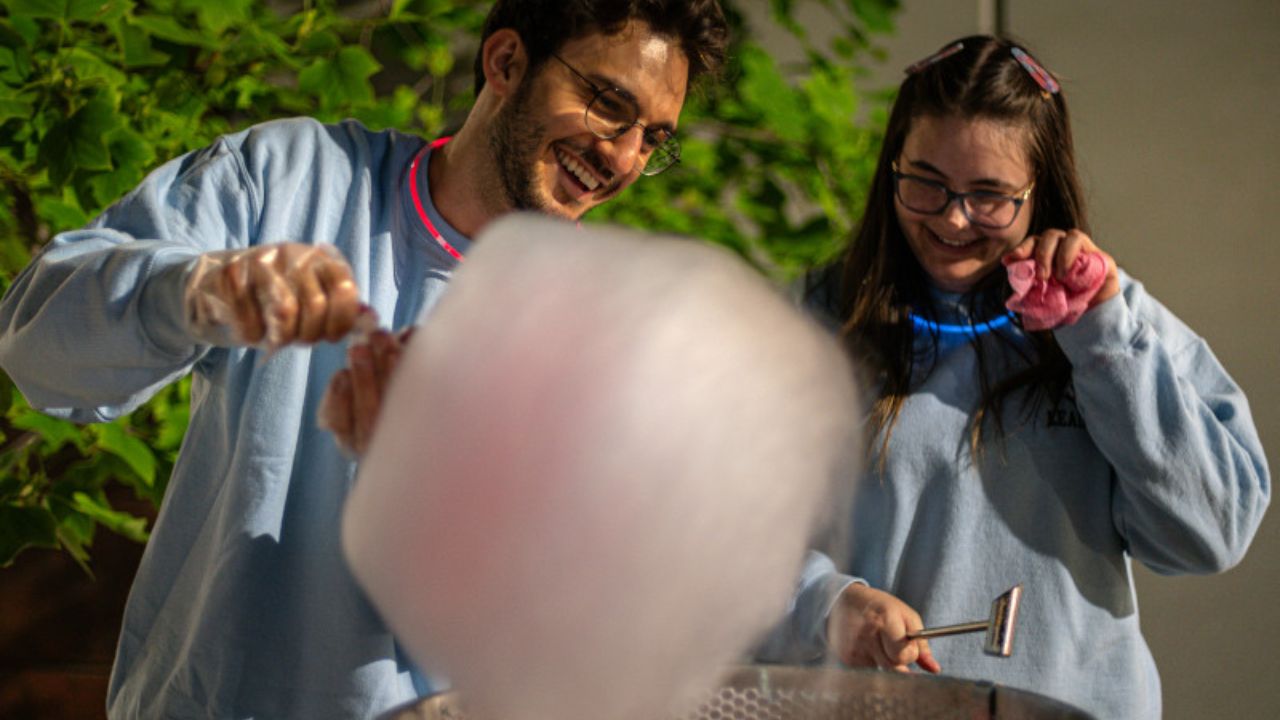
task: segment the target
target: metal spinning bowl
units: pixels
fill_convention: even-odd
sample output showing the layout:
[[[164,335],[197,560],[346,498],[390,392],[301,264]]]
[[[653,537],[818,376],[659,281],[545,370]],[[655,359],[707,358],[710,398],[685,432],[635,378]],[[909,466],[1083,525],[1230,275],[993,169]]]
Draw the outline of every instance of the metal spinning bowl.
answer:
[[[679,720],[999,720],[1091,720],[1089,713],[1041,695],[987,683],[918,674],[780,666],[753,666],[734,669],[693,713]],[[455,693],[443,693],[390,716],[385,720],[470,720]]]

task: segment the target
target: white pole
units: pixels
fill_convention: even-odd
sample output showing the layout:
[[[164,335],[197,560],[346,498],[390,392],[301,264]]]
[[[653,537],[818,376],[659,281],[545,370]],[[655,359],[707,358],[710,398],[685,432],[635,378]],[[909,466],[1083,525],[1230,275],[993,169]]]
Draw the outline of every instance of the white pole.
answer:
[[[1005,5],[1004,0],[978,0],[978,32],[988,35],[1005,35]]]

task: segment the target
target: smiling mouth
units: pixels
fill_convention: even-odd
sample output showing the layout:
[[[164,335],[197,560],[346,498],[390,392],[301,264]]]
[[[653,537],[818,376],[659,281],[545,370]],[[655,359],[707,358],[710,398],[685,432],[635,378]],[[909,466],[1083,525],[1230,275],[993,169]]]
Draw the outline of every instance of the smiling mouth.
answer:
[[[555,153],[560,166],[588,192],[593,192],[602,186],[602,181],[581,161],[570,155],[561,148],[557,147]]]
[[[949,240],[939,235],[932,230],[928,230],[931,237],[939,243],[947,247],[959,249],[967,248],[980,242],[985,238],[980,236],[969,240]]]

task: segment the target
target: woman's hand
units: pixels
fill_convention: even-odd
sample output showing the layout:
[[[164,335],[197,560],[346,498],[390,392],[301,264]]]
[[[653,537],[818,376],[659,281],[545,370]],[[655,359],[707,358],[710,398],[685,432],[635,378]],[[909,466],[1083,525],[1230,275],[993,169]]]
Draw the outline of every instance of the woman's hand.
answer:
[[[1070,270],[1081,253],[1091,252],[1100,255],[1106,263],[1106,276],[1102,286],[1087,304],[1090,309],[1118,294],[1120,289],[1117,267],[1113,258],[1098,248],[1087,234],[1077,228],[1069,231],[1050,229],[1036,235],[1029,236],[1004,257],[1004,265],[1034,257],[1037,268],[1037,279],[1046,280],[1052,276],[1061,281],[1066,279]]]
[[[900,599],[888,593],[857,583],[845,588],[832,611],[827,624],[828,645],[839,660],[848,666],[889,668],[901,672],[908,672],[912,663],[929,672],[938,673],[942,668],[933,656],[926,640],[912,640],[905,637],[924,628],[919,614]]]

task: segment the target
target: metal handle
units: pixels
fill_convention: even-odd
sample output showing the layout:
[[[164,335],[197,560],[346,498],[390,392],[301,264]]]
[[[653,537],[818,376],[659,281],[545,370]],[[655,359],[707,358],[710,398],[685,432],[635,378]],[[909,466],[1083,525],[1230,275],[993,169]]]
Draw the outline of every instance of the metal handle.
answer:
[[[988,631],[990,624],[987,620],[925,629],[906,635],[907,639],[923,639],[961,634]]]

